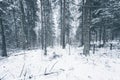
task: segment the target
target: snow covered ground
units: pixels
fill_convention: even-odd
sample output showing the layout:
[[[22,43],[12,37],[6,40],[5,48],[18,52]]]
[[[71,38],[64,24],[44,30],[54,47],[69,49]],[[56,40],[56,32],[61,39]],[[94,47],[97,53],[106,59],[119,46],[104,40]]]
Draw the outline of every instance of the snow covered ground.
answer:
[[[96,50],[96,54],[90,54],[92,55],[87,57],[81,55],[82,51],[82,48],[72,47],[70,49],[70,54],[69,52],[69,48],[67,48],[64,50],[58,47],[56,47],[52,49],[50,48],[48,48],[48,56],[44,56],[42,50],[33,50],[23,51],[16,53],[14,53],[7,58],[4,58],[0,59],[0,80],[120,80],[120,50],[116,49],[111,51],[107,48],[103,49],[103,48]],[[92,53],[92,51],[90,52]]]

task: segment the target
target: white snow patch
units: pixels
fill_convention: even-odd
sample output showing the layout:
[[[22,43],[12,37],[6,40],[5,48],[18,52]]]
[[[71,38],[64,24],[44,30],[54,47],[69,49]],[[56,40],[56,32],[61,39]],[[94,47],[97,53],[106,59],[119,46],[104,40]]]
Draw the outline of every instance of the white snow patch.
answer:
[[[7,58],[4,58],[0,60],[0,79],[3,80],[120,80],[120,68],[119,70],[120,64],[120,60],[118,56],[119,56],[120,51],[118,50],[113,50],[111,51],[106,48],[107,49],[104,49],[102,48],[95,52],[97,53],[90,56],[86,57],[80,54],[81,52],[82,54],[82,48],[78,48],[72,47],[70,49],[71,55],[69,55],[69,49],[68,47],[65,49],[64,50],[59,47],[55,47],[54,49],[48,48],[48,56],[44,56],[43,53],[45,53],[41,50],[34,50],[24,51],[14,54]]]

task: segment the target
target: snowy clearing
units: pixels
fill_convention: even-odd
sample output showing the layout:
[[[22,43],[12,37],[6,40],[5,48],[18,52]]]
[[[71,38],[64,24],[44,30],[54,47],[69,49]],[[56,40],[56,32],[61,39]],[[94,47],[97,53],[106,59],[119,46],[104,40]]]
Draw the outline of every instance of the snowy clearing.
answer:
[[[36,50],[22,51],[18,53],[14,53],[14,54],[7,58],[4,58],[0,60],[0,79],[3,80],[120,80],[120,68],[119,70],[120,64],[120,58],[119,60],[120,54],[119,56],[120,52],[119,50],[113,50],[111,51],[106,48],[107,49],[102,49],[102,48],[97,51],[96,54],[92,54],[92,55],[88,57],[85,57],[79,53],[82,51],[82,48],[72,48],[70,49],[71,55],[69,55],[69,50],[67,49],[64,50],[58,47],[57,47],[54,49],[49,48],[48,51],[48,56],[44,56],[42,50]],[[108,54],[109,52],[109,56]]]

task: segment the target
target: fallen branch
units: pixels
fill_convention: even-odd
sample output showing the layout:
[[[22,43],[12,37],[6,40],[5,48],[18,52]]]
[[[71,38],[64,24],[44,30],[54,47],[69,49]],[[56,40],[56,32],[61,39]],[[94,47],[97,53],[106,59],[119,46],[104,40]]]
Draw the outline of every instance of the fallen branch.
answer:
[[[56,74],[54,73],[58,74],[58,72],[49,72],[51,73],[46,73],[43,75],[47,75]]]
[[[8,75],[6,73],[4,76],[0,78],[0,80],[1,80],[6,76]]]
[[[28,54],[29,53],[24,53],[26,52],[19,54],[12,55],[15,56],[16,56]]]

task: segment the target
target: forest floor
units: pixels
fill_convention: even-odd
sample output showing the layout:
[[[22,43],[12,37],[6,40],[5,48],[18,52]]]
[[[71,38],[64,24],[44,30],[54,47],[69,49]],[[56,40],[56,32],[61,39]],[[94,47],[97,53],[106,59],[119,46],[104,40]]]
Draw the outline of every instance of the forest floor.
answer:
[[[92,49],[91,51],[91,55],[87,57],[81,55],[83,48],[71,47],[70,50],[70,56],[69,53],[69,48],[67,48],[64,50],[58,47],[54,47],[56,48],[48,48],[48,52],[47,50],[48,55],[46,56],[42,55],[44,54],[43,51],[38,49],[34,50],[22,51],[15,53],[11,54],[9,57],[0,59],[0,80],[120,80],[120,51],[119,49],[109,50],[109,48],[104,48],[96,49],[96,53],[94,54],[92,54]]]

